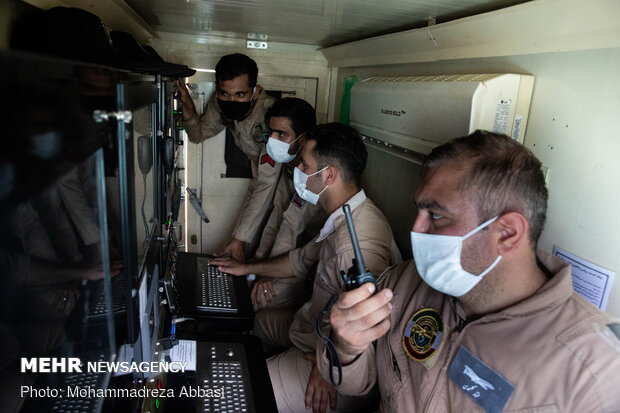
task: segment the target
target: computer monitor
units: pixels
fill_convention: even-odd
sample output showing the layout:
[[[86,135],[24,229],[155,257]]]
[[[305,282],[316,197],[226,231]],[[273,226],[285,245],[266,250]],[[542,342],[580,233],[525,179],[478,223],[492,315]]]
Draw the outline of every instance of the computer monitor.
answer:
[[[117,156],[113,148],[116,130],[107,123],[96,123],[92,110],[114,111],[114,90],[99,80],[114,78],[110,70],[77,65],[64,61],[16,54],[0,53],[0,65],[3,75],[0,79],[0,90],[5,98],[0,103],[0,120],[5,147],[0,156],[0,253],[0,378],[3,385],[0,390],[3,411],[46,411],[54,400],[42,399],[46,409],[29,404],[34,399],[20,391],[22,385],[40,388],[41,379],[52,385],[63,377],[20,368],[21,361],[51,357],[76,357],[83,361],[113,359],[117,346],[115,321],[111,314],[112,257],[118,246],[110,228],[107,175],[112,175]],[[95,302],[95,285],[100,286],[103,311],[95,324],[89,316]],[[97,385],[105,385],[106,376],[97,378]],[[93,88],[94,75],[97,87]]]

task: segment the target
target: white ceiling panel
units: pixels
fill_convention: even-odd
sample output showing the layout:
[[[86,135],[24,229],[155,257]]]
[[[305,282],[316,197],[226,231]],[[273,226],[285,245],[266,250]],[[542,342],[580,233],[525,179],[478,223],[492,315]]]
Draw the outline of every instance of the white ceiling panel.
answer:
[[[434,18],[439,23],[525,2],[525,0],[318,0],[125,0],[127,4],[157,32],[181,33],[189,35],[246,38],[248,33],[268,35],[268,41],[308,44],[326,47],[374,36],[426,26],[428,18]]]

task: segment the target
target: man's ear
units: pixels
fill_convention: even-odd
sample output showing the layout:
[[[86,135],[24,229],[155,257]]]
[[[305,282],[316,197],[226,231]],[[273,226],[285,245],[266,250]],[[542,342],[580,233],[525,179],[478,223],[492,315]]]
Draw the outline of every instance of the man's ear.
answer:
[[[524,243],[529,243],[529,225],[527,220],[522,214],[515,212],[509,212],[499,216],[497,220],[492,225],[495,230],[498,253],[499,255],[506,256],[514,252]]]
[[[333,184],[336,180],[338,176],[339,172],[334,166],[328,166],[328,167],[323,173],[324,179],[324,183],[327,185],[333,185]]]
[[[250,88],[255,90],[253,92],[254,95],[253,100],[257,100],[259,95],[260,95],[263,90],[263,87],[257,84],[255,87],[256,88]]]

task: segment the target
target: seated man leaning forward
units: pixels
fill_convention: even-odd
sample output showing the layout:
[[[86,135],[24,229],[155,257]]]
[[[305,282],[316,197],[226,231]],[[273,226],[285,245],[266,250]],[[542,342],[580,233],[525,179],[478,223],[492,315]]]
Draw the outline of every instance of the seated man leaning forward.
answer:
[[[331,336],[344,368],[340,392],[353,395],[365,394],[378,381],[381,397],[381,412],[457,411],[620,412],[620,325],[573,291],[570,266],[558,259],[535,249],[546,218],[547,193],[540,163],[529,150],[506,136],[478,131],[469,136],[453,140],[433,150],[426,160],[421,183],[414,198],[419,211],[411,233],[413,259],[388,271],[381,292],[371,297],[374,286],[367,284],[341,295],[330,312]],[[327,378],[330,367],[322,346],[318,346],[317,355],[320,372]]]
[[[265,118],[271,132],[267,145],[267,153],[277,162],[283,164],[273,202],[273,208],[261,236],[260,243],[254,258],[259,261],[280,255],[303,245],[316,236],[324,223],[326,216],[322,208],[314,203],[305,201],[296,194],[293,177],[295,166],[299,164],[302,149],[305,143],[306,136],[316,125],[315,109],[305,100],[288,97],[276,101],[268,110]],[[303,292],[305,288],[303,279],[292,277],[276,280],[266,277],[260,277],[252,288],[252,300],[255,310],[269,308],[298,308],[309,298]]]
[[[315,110],[309,103],[301,99],[288,97],[276,101],[267,111],[266,120],[271,132],[267,145],[267,152],[275,161],[283,164],[273,202],[273,208],[261,236],[259,247],[254,258],[259,261],[271,257],[276,257],[304,245],[318,234],[327,217],[325,211],[318,205],[304,200],[296,194],[293,177],[295,166],[298,165],[307,134],[316,124]],[[252,288],[251,297],[256,313],[253,332],[264,342],[264,350],[271,355],[289,348],[288,331],[296,310],[310,298],[309,283],[303,276],[282,278],[259,277]],[[266,322],[272,330],[276,324],[280,331],[270,333],[270,337],[279,337],[283,339],[281,343],[275,343],[267,339],[263,326]]]
[[[219,265],[220,270],[237,275],[253,273],[279,278],[304,275],[313,264],[318,262],[312,297],[296,314],[289,333],[293,348],[268,360],[269,371],[279,411],[285,412],[301,412],[311,407],[318,411],[324,411],[328,403],[333,410],[359,412],[373,407],[367,398],[336,396],[336,389],[318,375],[314,356],[317,343],[315,332],[315,320],[332,295],[340,292],[343,287],[340,271],[347,272],[351,266],[354,254],[342,208],[343,204],[349,204],[363,257],[371,272],[379,274],[388,267],[400,261],[400,255],[396,247],[389,224],[384,216],[360,187],[360,179],[366,164],[367,152],[359,134],[352,128],[341,124],[334,123],[318,126],[308,134],[294,178],[296,189],[300,196],[310,202],[316,202],[330,215],[318,236],[303,247],[266,261],[251,263],[241,263],[228,259],[215,259],[212,264]]]

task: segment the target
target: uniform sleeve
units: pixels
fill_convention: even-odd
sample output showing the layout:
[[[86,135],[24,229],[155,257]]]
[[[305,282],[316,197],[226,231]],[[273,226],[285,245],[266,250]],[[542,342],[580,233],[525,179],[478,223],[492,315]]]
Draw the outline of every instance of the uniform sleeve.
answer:
[[[257,174],[248,190],[249,192],[241,208],[237,224],[233,233],[233,237],[244,242],[251,242],[260,230],[272,208],[274,196],[280,175],[282,164],[274,162],[266,152],[266,148],[264,146],[259,157]]]
[[[278,233],[283,223],[282,219],[284,212],[289,204],[290,200],[290,195],[286,188],[284,177],[280,177],[277,184],[273,202],[273,208],[269,216],[269,218],[262,232],[259,246],[256,252],[255,257],[259,259],[264,259],[271,256],[271,252]],[[289,251],[296,247],[293,245],[285,251]]]
[[[342,367],[342,382],[337,388],[339,393],[354,396],[359,396],[367,394],[374,386],[377,380],[377,371],[375,359],[375,350],[373,345],[369,345],[367,349],[351,364]],[[330,382],[330,367],[332,370],[332,374],[335,381],[338,382],[338,371],[337,367],[331,366],[327,358],[324,344],[319,341],[316,351],[318,369],[322,376],[326,381]]]
[[[273,245],[278,227],[278,221],[277,217],[278,213],[275,206],[271,212],[268,221],[263,229],[262,234],[259,245],[255,253],[255,258],[258,260],[263,260],[270,257],[271,249]]]
[[[346,224],[342,215],[335,220],[336,232],[324,240],[324,249],[321,253],[313,288],[312,298],[295,314],[295,318],[289,330],[289,336],[294,345],[303,351],[315,351],[318,341],[314,329],[315,321],[333,294],[337,294],[345,286],[340,272],[347,272],[352,265],[354,254],[352,245]],[[393,263],[394,257],[391,248],[392,235],[387,221],[364,211],[361,206],[352,211],[361,251],[366,265],[374,274],[382,271]],[[327,321],[323,319],[323,330],[327,335]]]
[[[305,277],[312,266],[320,260],[320,254],[321,242],[317,243],[316,240],[318,235],[310,241],[303,247],[292,250],[289,253],[289,260],[293,269],[293,272],[296,277]]]
[[[342,289],[343,283],[341,275],[341,271],[347,272],[352,263],[353,253],[352,248],[340,248],[341,243],[348,242],[336,234],[323,242],[328,242],[321,254],[313,287],[312,298],[297,312],[289,330],[289,337],[294,345],[304,352],[315,351],[319,341],[315,332],[315,324],[320,313],[325,307],[331,297]],[[326,335],[330,331],[326,316],[322,321],[322,330]]]
[[[222,121],[221,116],[218,110],[214,92],[208,101],[206,109],[200,116],[196,115],[187,120],[182,122],[182,125],[186,131],[190,142],[195,143],[199,143],[220,133],[225,127]]]

